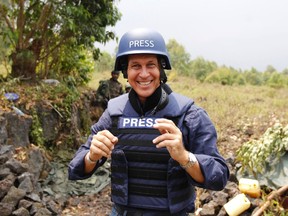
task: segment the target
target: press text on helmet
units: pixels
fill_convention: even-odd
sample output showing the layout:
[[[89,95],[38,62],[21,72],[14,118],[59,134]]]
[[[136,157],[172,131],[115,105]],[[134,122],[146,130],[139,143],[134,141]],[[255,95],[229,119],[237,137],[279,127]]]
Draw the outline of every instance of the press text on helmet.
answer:
[[[133,41],[129,41],[129,48],[145,47],[154,47],[154,41],[152,40],[131,40]]]

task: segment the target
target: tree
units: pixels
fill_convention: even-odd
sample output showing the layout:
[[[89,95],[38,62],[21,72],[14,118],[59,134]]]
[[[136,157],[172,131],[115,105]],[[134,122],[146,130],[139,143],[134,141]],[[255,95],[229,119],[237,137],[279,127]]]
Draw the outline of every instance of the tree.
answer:
[[[271,65],[268,65],[266,68],[265,72],[271,73],[276,72],[277,72],[275,68]]]
[[[286,68],[281,72],[285,75],[288,75],[288,67]]]
[[[186,52],[184,46],[180,45],[175,39],[172,39],[168,41],[167,45],[167,49],[169,53],[170,57],[171,64],[174,69],[180,74],[185,75],[189,75],[189,65],[190,57],[189,53]]]
[[[283,74],[275,72],[275,73],[272,74],[267,82],[267,84],[271,87],[277,88],[281,88],[288,84],[287,80],[288,80],[286,76]]]
[[[246,83],[253,85],[262,85],[263,83],[263,77],[261,73],[254,68],[252,66],[251,70],[247,71],[246,70],[243,74],[245,78]]]
[[[235,83],[238,76],[238,74],[237,72],[230,69],[226,67],[221,67],[209,74],[204,81],[206,82],[215,83],[219,83],[223,85],[232,85]]]
[[[8,72],[10,68],[9,67],[9,63],[7,58],[5,57],[8,55],[9,51],[9,46],[6,45],[8,44],[0,43],[0,81],[2,77],[3,78],[7,77]],[[0,41],[3,41],[3,38],[0,34]]]
[[[95,67],[97,72],[110,71],[112,71],[114,67],[115,58],[114,58],[107,52],[103,52],[100,56],[98,60],[95,63]]]
[[[63,58],[59,58],[59,53],[67,48],[64,46],[70,46],[70,54],[76,54],[84,48],[90,49],[93,54],[94,59],[98,58],[100,51],[93,46],[95,42],[105,43],[110,40],[116,37],[114,33],[106,30],[106,26],[114,26],[121,16],[117,9],[113,4],[113,1],[101,0],[94,1],[88,0],[65,0],[61,1],[53,0],[48,1],[30,0],[22,0],[12,1],[2,1],[0,4],[0,25],[1,33],[5,42],[9,43],[12,48],[12,52],[10,56],[12,61],[12,77],[21,77],[34,80],[37,78],[42,78],[48,75],[54,69],[53,66],[62,64]]]
[[[190,64],[191,74],[198,80],[202,82],[206,79],[207,76],[218,68],[217,64],[214,62],[206,61],[204,58],[200,57],[199,57],[190,62]]]

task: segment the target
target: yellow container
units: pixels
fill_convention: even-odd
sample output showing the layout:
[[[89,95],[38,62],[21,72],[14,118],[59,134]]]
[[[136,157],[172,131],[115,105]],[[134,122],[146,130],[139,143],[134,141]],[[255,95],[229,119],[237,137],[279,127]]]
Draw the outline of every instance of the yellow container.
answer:
[[[237,216],[239,215],[246,210],[249,209],[251,203],[250,202],[243,192],[242,194],[239,194],[236,196],[223,206],[225,210],[229,216]]]
[[[259,183],[257,180],[245,178],[241,178],[239,181],[239,189],[241,192],[246,194],[253,198],[259,198],[261,194],[261,191]]]

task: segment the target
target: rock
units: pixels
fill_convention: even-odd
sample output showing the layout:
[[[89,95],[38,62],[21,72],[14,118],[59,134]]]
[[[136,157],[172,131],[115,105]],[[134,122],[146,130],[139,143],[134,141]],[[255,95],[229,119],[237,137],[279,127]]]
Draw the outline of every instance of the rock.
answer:
[[[7,194],[10,189],[14,184],[16,178],[11,172],[6,178],[0,181],[0,199],[1,199]]]
[[[208,203],[203,205],[203,207],[200,213],[201,216],[215,216],[216,214],[216,207],[218,206],[217,203],[216,203],[212,201],[211,201]]]
[[[7,203],[12,204],[15,209],[21,199],[26,195],[26,192],[24,190],[17,188],[14,186],[12,186],[5,197],[0,201],[3,203]]]
[[[19,208],[12,213],[13,216],[29,216],[30,214],[28,210],[22,207]]]
[[[26,172],[27,173],[23,173],[20,177],[19,175],[18,180],[20,183],[18,187],[20,189],[22,189],[26,191],[26,193],[31,193],[33,190],[34,189],[33,184],[31,180],[31,177],[29,177],[33,175],[31,174],[30,174]],[[24,175],[26,176],[23,176]]]
[[[7,203],[2,203],[1,201],[0,206],[0,208],[1,216],[10,216],[12,213],[14,208],[13,204]]]
[[[27,115],[23,116],[18,115],[13,112],[9,112],[4,114],[7,122],[6,128],[8,136],[7,141],[7,143],[16,147],[26,147],[30,144],[29,135],[30,130],[32,125],[32,117]],[[21,125],[21,127],[18,126]]]
[[[32,205],[32,201],[28,201],[28,200],[23,199],[19,201],[18,207],[21,208],[22,207],[26,209],[30,209],[30,208]]]
[[[40,173],[43,171],[43,167],[50,167],[44,164],[48,161],[37,147],[32,147],[30,152],[27,150],[29,156],[25,159],[29,160],[25,162],[18,161],[9,155],[14,155],[14,148],[9,148],[6,146],[0,146],[0,152],[2,153],[0,156],[0,194],[0,216],[13,215],[17,216],[36,215],[40,216],[45,215],[60,215],[62,206],[58,205],[51,197],[49,199],[46,195],[44,200],[43,197],[43,191],[39,182]],[[32,166],[32,164],[39,164],[38,161],[42,161],[39,166]]]
[[[8,137],[8,133],[6,128],[7,126],[7,122],[6,118],[5,118],[2,116],[0,116],[0,145],[6,145],[7,143]]]
[[[5,164],[5,167],[9,168],[12,172],[19,175],[27,171],[28,169],[28,164],[25,164],[13,158],[9,159]]]

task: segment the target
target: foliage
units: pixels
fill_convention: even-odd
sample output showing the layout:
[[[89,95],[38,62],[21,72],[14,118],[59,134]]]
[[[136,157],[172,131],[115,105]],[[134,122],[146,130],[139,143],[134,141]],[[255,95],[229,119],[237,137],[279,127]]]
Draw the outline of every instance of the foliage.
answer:
[[[281,88],[287,86],[288,86],[288,76],[280,73],[274,72],[273,72],[267,81],[267,84],[272,87],[277,88]]]
[[[46,85],[42,85],[41,90],[42,97],[47,95],[48,97],[47,99],[50,101],[54,108],[56,110],[60,113],[62,117],[66,122],[70,122],[71,115],[72,111],[72,104],[76,102],[80,99],[80,95],[79,91],[72,86],[69,87],[69,84],[65,84],[63,85],[59,85],[55,87],[49,86],[48,89]]]
[[[281,123],[277,123],[272,127],[267,129],[263,136],[258,140],[251,140],[243,144],[239,150],[237,150],[237,159],[241,162],[243,170],[247,170],[256,177],[258,172],[262,174],[265,172],[265,168],[268,163],[271,167],[278,162],[280,157],[288,150],[288,124],[284,128]]]
[[[33,123],[31,127],[30,135],[31,137],[31,141],[41,147],[43,147],[44,143],[43,134],[43,129],[41,125],[41,123],[37,114],[36,110],[33,109],[31,115],[32,113]]]
[[[221,83],[223,85],[233,85],[236,80],[236,77],[239,75],[234,71],[227,69],[229,68],[221,67],[223,68],[219,68],[213,72],[208,75],[204,81],[206,82],[213,83]]]
[[[1,77],[6,78],[8,74],[8,73],[11,69],[10,70],[9,60],[5,57],[8,55],[9,51],[9,46],[6,44],[2,42],[0,44],[0,79],[1,81]],[[3,41],[3,38],[0,34],[0,41]]]
[[[171,39],[167,44],[167,49],[170,56],[170,60],[173,67],[179,74],[184,75],[189,75],[189,66],[190,56],[185,50],[184,46],[180,45],[175,39]]]
[[[175,40],[168,40],[167,47],[168,51],[170,55],[170,60],[173,68],[178,75],[182,75],[195,78],[201,82],[218,83],[224,85],[243,85],[247,84],[260,86],[261,85],[266,85],[270,86],[274,88],[282,88],[288,86],[288,74],[285,70],[281,73],[277,72],[274,66],[268,65],[265,72],[259,72],[253,67],[249,70],[244,71],[244,74],[241,70],[237,70],[231,67],[219,66],[213,61],[208,61],[201,57],[198,57],[192,60],[190,59],[190,55],[186,51],[184,47]]]
[[[217,64],[214,62],[207,61],[203,58],[201,57],[199,57],[195,59],[191,61],[190,61],[189,65],[190,64],[191,75],[198,80],[202,82],[206,79],[207,76],[218,68]]]
[[[263,78],[260,73],[259,71],[258,71],[254,68],[250,69],[252,70],[246,71],[245,71],[243,75],[244,75],[246,82],[247,83],[253,85],[258,85],[258,86],[263,84]]]
[[[76,78],[76,83],[79,79],[81,84],[85,78],[88,67],[74,73],[76,69],[79,70],[79,66],[84,64],[83,57],[79,58],[78,53],[83,51],[83,48],[90,50],[94,59],[98,58],[100,51],[93,46],[95,42],[105,43],[110,40],[115,39],[115,34],[111,31],[106,30],[106,26],[114,26],[121,16],[113,2],[104,0],[96,1],[85,0],[79,1],[74,0],[54,1],[48,1],[26,0],[14,1],[2,1],[0,4],[0,32],[3,38],[3,42],[7,43],[12,49],[10,56],[12,63],[11,77],[21,77],[27,79],[41,79],[53,76],[57,78],[60,74],[59,69],[66,65],[65,69],[70,69],[69,74],[75,77],[75,73],[81,79]],[[58,56],[67,50],[64,55],[70,54],[67,59]]]
[[[112,71],[114,67],[115,58],[114,58],[109,54],[110,53],[104,52],[100,54],[99,58],[95,63],[95,70],[101,73],[101,72],[106,71]]]
[[[284,75],[288,75],[288,67],[286,68],[282,71],[283,76]]]
[[[268,65],[266,68],[265,72],[271,73],[276,72],[276,70],[272,65]]]
[[[81,85],[86,84],[89,80],[89,76],[92,71],[94,71],[94,63],[93,56],[92,52],[86,49],[82,46],[76,46],[72,41],[71,44],[67,46],[62,46],[60,50],[55,54],[54,58],[58,57],[58,61],[54,61],[53,67],[53,71],[50,71],[50,78],[61,79],[59,81],[68,80],[68,77],[73,78],[74,85]]]

